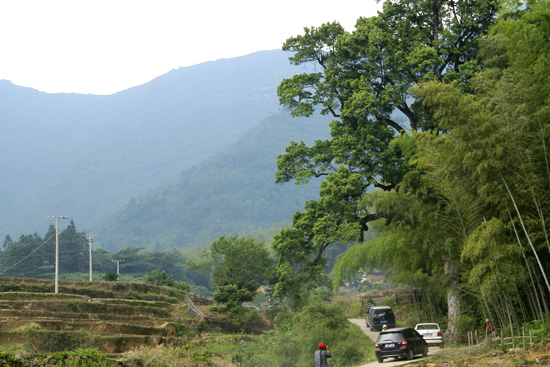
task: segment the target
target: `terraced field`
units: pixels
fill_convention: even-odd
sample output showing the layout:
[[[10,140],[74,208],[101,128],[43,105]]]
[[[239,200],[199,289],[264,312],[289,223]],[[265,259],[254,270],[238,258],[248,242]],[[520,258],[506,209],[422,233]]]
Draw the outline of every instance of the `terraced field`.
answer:
[[[102,352],[110,354],[118,354],[139,346],[153,347],[162,344],[175,344],[182,332],[190,327],[189,322],[184,323],[182,319],[186,318],[185,293],[171,288],[155,286],[139,283],[105,282],[81,282],[59,281],[59,294],[54,294],[54,280],[22,278],[0,278],[0,346],[6,349],[28,352],[52,352],[79,348],[96,347]]]

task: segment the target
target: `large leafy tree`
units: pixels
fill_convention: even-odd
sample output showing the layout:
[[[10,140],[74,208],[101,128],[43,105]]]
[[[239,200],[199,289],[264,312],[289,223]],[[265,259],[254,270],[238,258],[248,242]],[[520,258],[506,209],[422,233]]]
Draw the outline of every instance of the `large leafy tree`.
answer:
[[[252,300],[258,288],[272,276],[274,260],[263,242],[258,242],[251,238],[233,236],[221,236],[211,243],[205,254],[205,262],[201,265],[211,267],[212,282],[215,288],[214,299],[231,307],[239,306],[243,302]]]
[[[443,82],[458,81],[467,90],[470,73],[475,68],[476,44],[478,36],[485,34],[495,15],[495,4],[490,1],[385,1],[382,11],[376,17],[358,19],[355,31],[348,33],[337,23],[325,24],[317,28],[305,28],[304,34],[287,40],[282,49],[293,52],[290,61],[296,64],[315,63],[315,72],[301,74],[282,81],[278,90],[281,104],[289,108],[294,116],[311,116],[316,109],[335,118],[331,123],[331,139],[316,141],[310,148],[303,143],[292,142],[278,160],[277,182],[305,183],[314,178],[323,176],[326,180],[321,184],[320,199],[306,204],[306,212],[293,215],[293,228],[281,232],[274,242],[274,249],[279,254],[277,295],[298,298],[304,289],[293,286],[297,284],[306,284],[305,279],[321,279],[318,268],[324,265],[322,258],[328,246],[353,240],[362,242],[369,223],[380,216],[360,204],[363,194],[374,188],[393,190],[410,168],[402,153],[402,145],[391,143],[396,137],[409,131],[440,131],[439,123],[409,90],[427,79]]]
[[[340,277],[346,271],[376,260],[399,276],[407,275],[412,280],[421,279],[422,275],[440,276],[447,286],[450,324],[447,334],[457,332],[453,324],[455,306],[461,304],[453,301],[464,288],[476,296],[481,313],[511,327],[518,320],[544,319],[550,287],[546,273],[550,259],[550,243],[548,233],[548,187],[550,183],[548,146],[550,142],[548,103],[550,95],[547,84],[550,71],[548,38],[550,13],[549,1],[535,1],[523,8],[509,9],[481,44],[480,55],[484,70],[475,76],[466,93],[459,83],[451,85],[435,81],[421,85],[417,90],[444,133],[438,134],[417,133],[413,135],[414,147],[410,156],[416,168],[407,173],[396,192],[369,194],[365,201],[388,221],[387,231],[370,246],[357,246],[342,258],[337,268]],[[445,269],[438,269],[437,260],[445,262]],[[454,267],[457,278],[448,272],[449,266]],[[344,266],[346,260],[354,266]]]

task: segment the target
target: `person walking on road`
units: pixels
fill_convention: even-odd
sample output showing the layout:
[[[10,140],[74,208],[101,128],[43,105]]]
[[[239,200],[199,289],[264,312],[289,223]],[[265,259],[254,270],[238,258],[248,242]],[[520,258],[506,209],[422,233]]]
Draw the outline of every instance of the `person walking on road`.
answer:
[[[318,367],[328,367],[328,365],[327,358],[331,358],[332,356],[328,349],[328,347],[323,343],[318,344],[318,349],[319,350],[315,351],[315,362],[316,362],[315,366]]]

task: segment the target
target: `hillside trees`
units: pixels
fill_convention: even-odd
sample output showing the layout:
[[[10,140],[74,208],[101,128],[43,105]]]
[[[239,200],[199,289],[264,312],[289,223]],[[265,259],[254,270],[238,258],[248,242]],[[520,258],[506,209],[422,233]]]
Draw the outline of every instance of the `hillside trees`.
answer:
[[[60,233],[59,238],[59,253],[60,271],[69,273],[74,272],[83,272],[88,271],[89,257],[89,242],[84,233],[77,232],[75,224],[72,219],[67,227],[67,228]]]
[[[7,276],[12,276],[15,274],[20,274],[20,276],[35,277],[46,271],[53,274],[54,268],[54,252],[51,251],[52,247],[48,248],[48,243],[55,235],[55,227],[51,226],[44,240],[37,234],[21,235],[17,241],[13,241],[10,236],[6,236],[3,246],[3,250],[0,255],[0,275]]]
[[[378,16],[358,19],[355,31],[348,33],[337,23],[325,24],[318,28],[306,28],[304,34],[287,40],[283,46],[284,50],[294,52],[290,59],[295,64],[315,63],[319,72],[301,74],[282,81],[278,90],[281,104],[289,108],[294,116],[310,116],[316,108],[335,118],[331,123],[331,138],[319,140],[309,147],[302,143],[292,142],[278,159],[277,182],[307,183],[313,177],[325,177],[326,181],[321,186],[319,200],[307,203],[305,213],[296,213],[293,217],[293,228],[281,232],[273,246],[278,255],[278,281],[276,294],[282,297],[300,298],[304,288],[296,288],[294,284],[304,284],[306,279],[313,279],[322,272],[324,253],[329,246],[354,241],[362,242],[371,222],[380,216],[360,203],[363,195],[374,188],[392,191],[410,169],[402,151],[403,146],[391,143],[396,137],[409,131],[439,131],[438,122],[422,104],[420,99],[411,94],[410,88],[428,80],[444,82],[460,81],[466,89],[468,78],[475,66],[477,36],[484,34],[493,21],[496,9],[494,3],[487,1],[387,1]],[[449,264],[450,271],[456,268]]]
[[[210,275],[208,271],[194,269],[188,264],[191,254],[175,250],[158,252],[154,251],[145,251],[141,248],[126,248],[114,253],[98,248],[92,251],[93,276],[95,280],[100,279],[99,275],[115,271],[116,267],[114,260],[125,260],[120,262],[120,269],[121,275],[134,279],[149,275],[155,271],[161,272],[174,281],[174,285],[185,288],[184,283],[189,284],[193,289],[207,294],[211,293]],[[4,239],[3,250],[0,254],[0,276],[44,278],[53,278],[55,267],[55,225],[51,225],[43,238],[37,234],[23,235],[15,242],[9,235]],[[75,223],[71,220],[68,226],[59,233],[59,271],[61,279],[68,279],[77,280],[88,279],[89,267],[89,243],[85,233],[77,231]]]

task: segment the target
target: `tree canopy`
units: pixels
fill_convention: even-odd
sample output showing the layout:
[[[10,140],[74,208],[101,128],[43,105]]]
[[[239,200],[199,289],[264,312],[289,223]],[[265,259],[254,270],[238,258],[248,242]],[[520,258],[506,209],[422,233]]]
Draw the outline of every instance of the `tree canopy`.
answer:
[[[239,306],[244,302],[252,300],[261,284],[266,284],[273,276],[273,269],[274,261],[264,243],[252,239],[254,238],[234,236],[220,236],[217,240],[212,242],[204,254],[205,260],[202,265],[211,268],[212,282],[215,288],[214,299],[232,308]]]
[[[472,69],[476,69],[477,38],[487,32],[495,17],[496,6],[490,1],[386,1],[381,12],[375,17],[358,19],[355,30],[348,33],[337,22],[304,29],[304,34],[288,39],[283,46],[284,50],[292,52],[290,61],[295,64],[315,63],[317,72],[300,74],[282,81],[278,89],[281,104],[289,108],[294,116],[310,116],[316,108],[333,117],[330,139],[316,141],[310,148],[303,143],[292,142],[278,159],[277,182],[307,183],[312,177],[326,177],[325,182],[321,184],[320,200],[308,202],[304,213],[296,213],[293,217],[293,228],[281,232],[273,246],[278,254],[279,294],[286,297],[296,283],[304,283],[305,278],[312,279],[323,264],[321,260],[326,249],[333,244],[345,244],[351,241],[363,242],[370,222],[379,218],[380,214],[361,204],[364,195],[376,188],[387,191],[396,188],[411,168],[406,156],[412,147],[395,142],[400,135],[418,131],[441,131],[437,121],[417,96],[412,94],[411,88],[426,81],[451,82],[459,80],[467,82]]]
[[[292,52],[291,63],[317,63],[319,72],[297,75],[280,83],[279,100],[297,116],[308,116],[317,108],[335,118],[331,123],[331,137],[311,145],[292,142],[278,161],[277,182],[307,183],[312,177],[325,177],[319,200],[306,203],[304,211],[293,215],[293,227],[282,231],[273,244],[278,256],[278,295],[297,304],[304,291],[326,283],[325,252],[330,246],[357,243],[339,258],[332,273],[335,288],[349,273],[380,266],[395,281],[412,286],[439,305],[444,302],[449,323],[446,335],[451,338],[459,334],[465,312],[475,311],[477,320],[487,317],[506,323],[532,317],[543,318],[550,290],[545,272],[550,264],[550,243],[548,236],[549,136],[549,5],[547,1],[505,2],[498,10],[496,1],[386,1],[382,11],[375,17],[358,19],[354,32],[346,33],[338,23],[325,24],[318,28],[306,28],[304,34],[287,40],[283,48]],[[378,236],[368,240],[366,231],[375,226]]]

